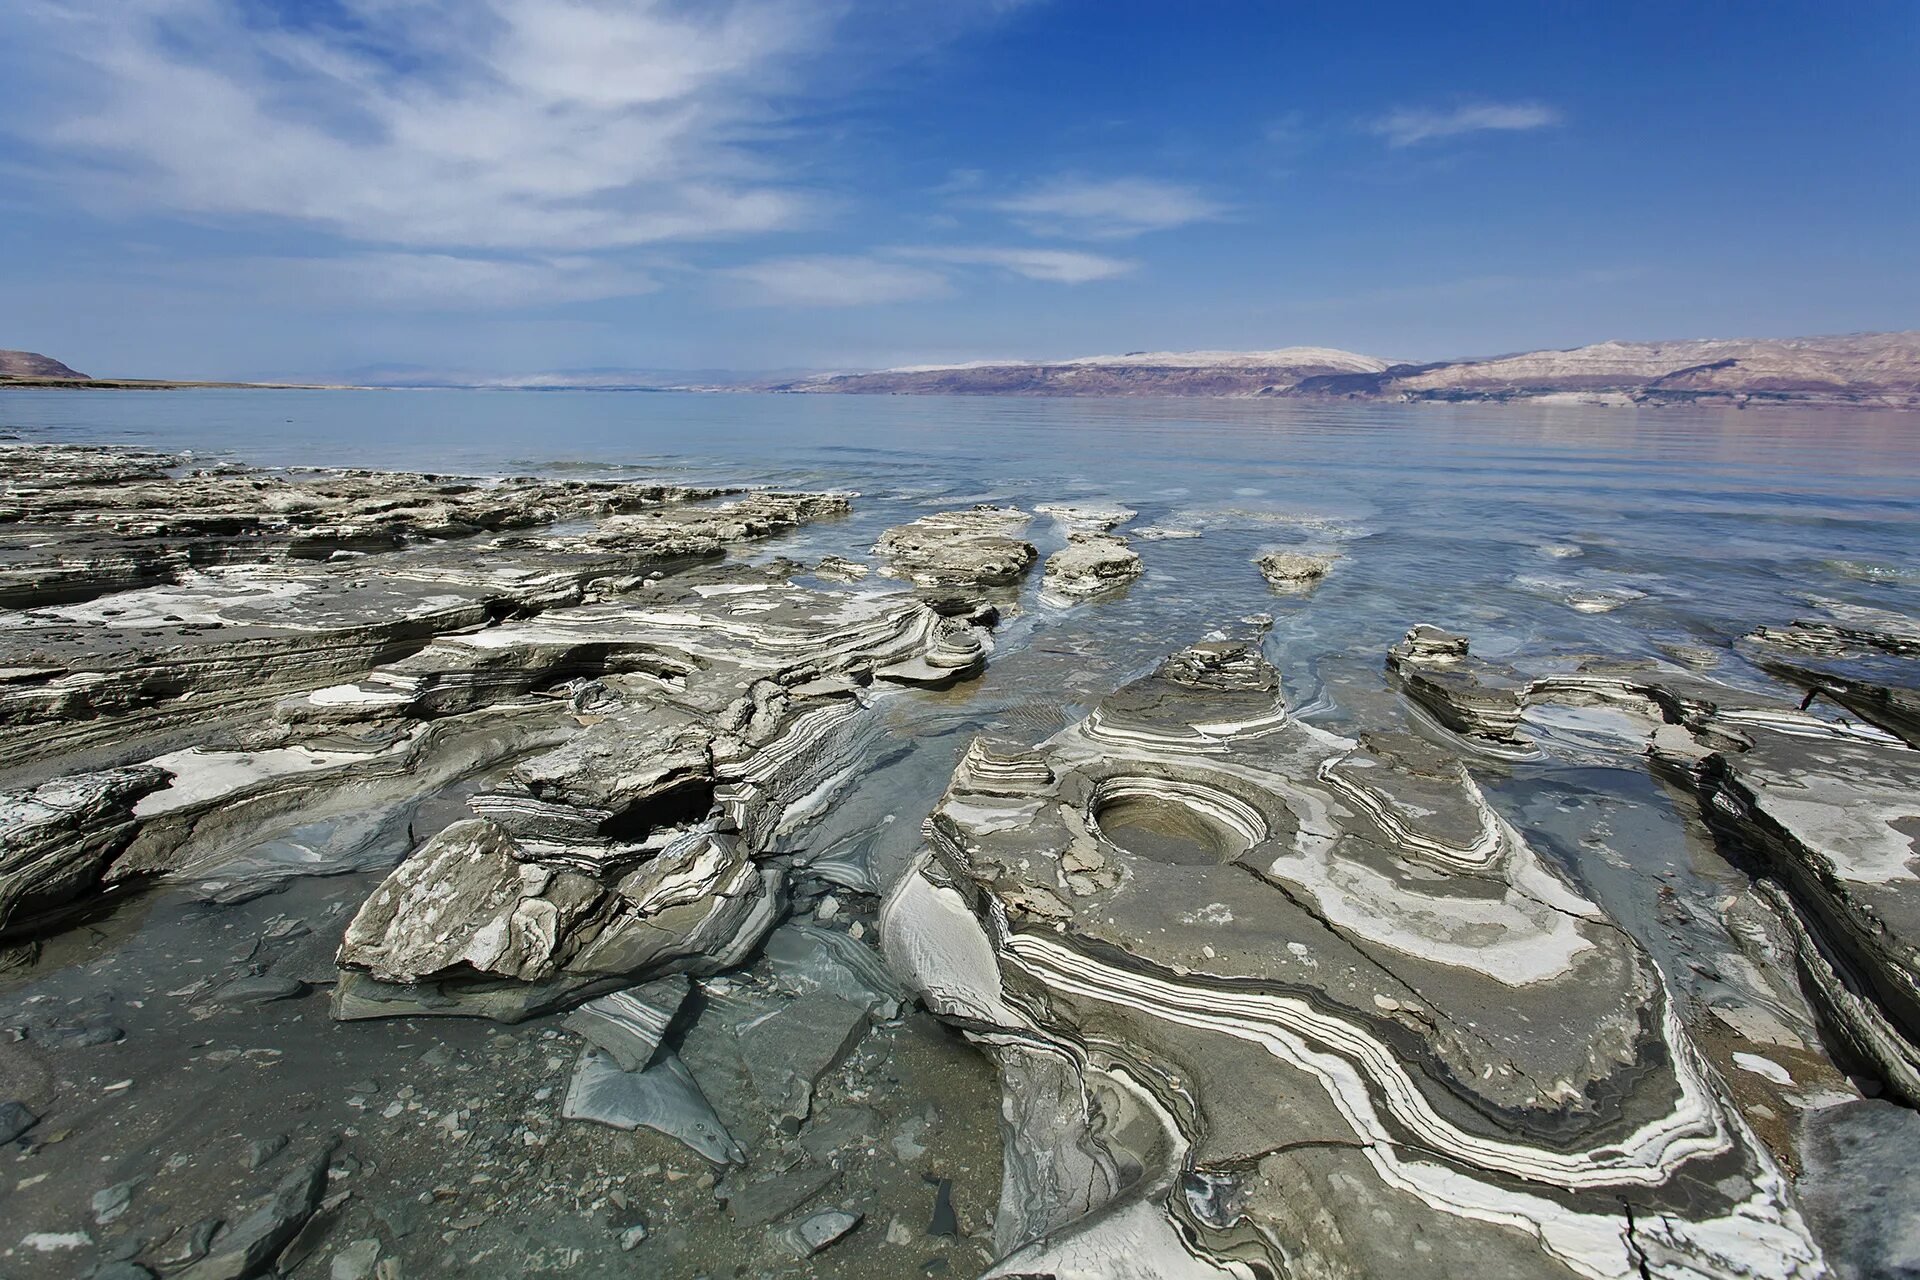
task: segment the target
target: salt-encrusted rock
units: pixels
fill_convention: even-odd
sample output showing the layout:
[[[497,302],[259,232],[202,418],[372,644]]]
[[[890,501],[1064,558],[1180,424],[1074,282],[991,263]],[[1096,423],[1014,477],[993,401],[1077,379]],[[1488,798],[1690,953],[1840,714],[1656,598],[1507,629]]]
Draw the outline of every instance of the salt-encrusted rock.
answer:
[[[1296,593],[1311,590],[1330,570],[1334,562],[1334,557],[1307,553],[1278,551],[1261,554],[1254,562],[1270,586],[1280,591]]]
[[[483,481],[377,472],[252,472],[243,468],[169,477],[178,459],[68,457],[88,450],[0,449],[0,504],[13,518],[0,524],[0,604],[27,610],[0,637],[0,745],[17,762],[95,748],[130,759],[141,737],[243,717],[286,691],[349,679],[434,635],[581,601],[595,592],[631,589],[662,564],[721,554],[727,545],[845,512],[848,495],[757,493],[726,504],[695,505],[722,490],[621,483]],[[565,518],[600,520],[576,534],[535,536],[525,531]]]
[[[1018,536],[1032,520],[1030,514],[1015,508],[982,504],[968,510],[929,515],[886,531],[875,545],[875,551],[894,572],[923,586],[996,585],[1014,582],[1024,575],[1038,557],[1036,547]]]
[[[1123,538],[1106,533],[1074,533],[1067,546],[1048,557],[1044,570],[1045,587],[1050,592],[1071,599],[1091,598],[1117,589],[1136,578],[1141,573],[1141,558]]]
[[[1920,747],[1920,622],[1901,615],[1835,601],[1815,599],[1823,616],[1796,620],[1785,628],[1761,627],[1741,642],[1742,652],[1771,675],[1830,700],[1902,738],[1909,746]]]
[[[238,467],[186,472],[183,458],[131,450],[78,446],[0,446],[0,505],[11,517],[0,537],[0,608],[33,608],[89,600],[106,593],[178,581],[193,570],[215,565],[316,564],[342,552],[361,555],[391,552],[418,538],[450,539],[529,528],[562,520],[714,497],[722,490],[627,483],[468,478],[357,470],[260,470]]]
[[[1404,691],[1445,726],[1459,732],[1502,742],[1514,742],[1522,707],[1514,687],[1518,678],[1505,670],[1477,660],[1470,661],[1468,639],[1425,623],[1410,628],[1402,642],[1389,649],[1386,661],[1388,669],[1397,676]]]
[[[103,868],[130,843],[139,830],[134,807],[142,797],[168,784],[170,776],[163,768],[145,765],[72,775],[27,790],[0,793],[0,930],[33,914],[68,903],[97,885]]]
[[[442,830],[392,872],[350,923],[338,959],[352,980],[336,990],[336,1017],[446,1011],[513,1017],[664,974],[709,974],[739,963],[759,944],[785,907],[785,872],[764,862],[845,783],[873,725],[860,682],[870,676],[937,684],[979,669],[985,633],[904,593],[825,597],[761,571],[742,571],[731,582],[693,583],[673,605],[578,610],[437,642],[359,686],[323,691],[281,708],[289,724],[326,723],[335,706],[374,706],[382,715],[460,717],[544,683],[590,653],[596,677],[573,688],[563,706],[580,708],[569,740],[523,761],[469,803],[483,817]],[[525,1002],[503,997],[501,982],[528,985]],[[461,1008],[467,984],[474,984],[472,1009]]]
[[[1396,733],[1346,740],[1290,718],[1272,668],[1246,643],[1198,644],[1103,701],[1089,716],[1031,751],[990,743],[969,750],[928,826],[929,851],[882,908],[885,949],[932,1007],[989,1046],[1014,1044],[1009,1152],[995,1276],[1306,1274],[1360,1275],[1815,1276],[1824,1271],[1780,1174],[1719,1097],[1651,960],[1493,810],[1457,763],[1422,738]]]
[[[503,830],[483,818],[449,826],[397,869],[350,922],[339,953],[340,964],[393,984],[437,982],[469,974],[531,982],[576,978],[583,988],[611,979],[667,972],[715,972],[737,962],[764,934],[778,914],[779,874],[760,870],[737,837],[717,832],[691,832],[630,873],[609,881],[531,861]]]
[[[1091,501],[1089,502],[1045,504],[1035,506],[1036,513],[1050,516],[1070,532],[1109,532],[1134,519],[1138,512],[1119,503]]]
[[[851,583],[862,580],[870,574],[871,568],[865,564],[836,555],[830,555],[823,558],[812,570],[814,576],[830,581]]]

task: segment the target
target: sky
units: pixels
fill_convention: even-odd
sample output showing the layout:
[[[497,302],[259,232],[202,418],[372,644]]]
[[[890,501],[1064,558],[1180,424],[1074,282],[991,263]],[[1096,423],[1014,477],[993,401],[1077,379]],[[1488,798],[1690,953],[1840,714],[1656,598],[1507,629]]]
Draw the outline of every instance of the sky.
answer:
[[[1394,359],[1436,359],[1622,339],[1796,335],[1920,327],[1920,4],[1894,2],[1345,4],[1068,0],[0,0],[0,346],[38,350],[98,376],[346,377],[393,369],[497,377],[565,369],[816,370],[1133,351],[1334,346]]]

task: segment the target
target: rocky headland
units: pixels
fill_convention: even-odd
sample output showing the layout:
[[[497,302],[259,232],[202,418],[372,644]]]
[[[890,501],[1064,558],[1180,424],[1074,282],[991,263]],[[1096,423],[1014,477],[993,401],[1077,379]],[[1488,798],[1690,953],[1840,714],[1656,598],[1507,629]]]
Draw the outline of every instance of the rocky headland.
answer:
[[[0,447],[0,1138],[10,1160],[0,1266],[18,1276],[574,1274],[1086,1277],[1805,1277],[1901,1275],[1920,1204],[1902,1174],[1920,1154],[1919,625],[1824,596],[1725,647],[1661,661],[1559,651],[1480,657],[1471,636],[1419,623],[1357,665],[1310,613],[1358,577],[1367,549],[1235,551],[1235,571],[1272,614],[1201,616],[1124,675],[1032,637],[1035,612],[1091,625],[1172,584],[1185,538],[1134,527],[1134,507],[1107,500],[929,502],[864,524],[852,492],[224,466],[135,449]],[[1497,793],[1519,764],[1558,753],[1644,779],[1682,803],[1727,888],[1709,903],[1636,871],[1633,827],[1577,824],[1585,864]],[[1269,645],[1287,627],[1328,649],[1314,692],[1295,697]],[[1011,659],[1028,661],[1021,698],[979,705]],[[1599,888],[1578,867],[1612,867],[1642,897]],[[895,770],[937,760],[925,792]],[[809,536],[847,529],[828,556]]]

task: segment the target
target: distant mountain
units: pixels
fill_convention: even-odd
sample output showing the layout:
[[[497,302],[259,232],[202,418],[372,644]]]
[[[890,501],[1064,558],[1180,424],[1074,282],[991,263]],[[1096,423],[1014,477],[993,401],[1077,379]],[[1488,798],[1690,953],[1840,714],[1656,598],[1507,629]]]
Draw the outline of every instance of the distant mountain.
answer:
[[[32,378],[88,380],[88,375],[77,372],[59,361],[39,353],[15,350],[0,350],[0,378]]]
[[[1306,378],[1288,394],[1419,401],[1486,400],[1567,396],[1647,403],[1701,401],[1854,403],[1920,407],[1920,331],[1786,339],[1696,340],[1640,343],[1611,341],[1565,350],[1538,351],[1483,359],[1395,365],[1379,372]]]
[[[1141,352],[1049,362],[978,362],[969,364],[906,367],[869,373],[833,374],[762,386],[768,390],[814,393],[1028,395],[1033,396],[1248,396],[1284,392],[1310,378],[1381,374],[1390,367],[1388,361],[1335,349],[1301,347],[1261,352]]]
[[[1158,352],[1031,362],[1002,361],[898,368],[867,373],[828,374],[789,382],[761,384],[760,389],[801,393],[1158,396],[1339,398],[1408,401],[1504,400],[1549,397],[1623,403],[1787,401],[1920,407],[1920,331],[1813,338],[1607,342],[1571,349],[1418,364],[1400,363],[1328,348],[1291,348],[1261,352]]]

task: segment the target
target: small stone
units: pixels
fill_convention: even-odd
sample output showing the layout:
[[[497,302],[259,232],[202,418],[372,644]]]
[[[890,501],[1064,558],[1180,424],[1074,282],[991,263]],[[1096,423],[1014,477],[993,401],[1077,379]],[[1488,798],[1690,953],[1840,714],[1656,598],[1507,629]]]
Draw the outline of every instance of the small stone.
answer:
[[[110,1224],[122,1216],[130,1206],[133,1194],[140,1180],[132,1179],[95,1192],[91,1199],[90,1206],[93,1218],[100,1226]]]
[[[813,1214],[780,1233],[783,1242],[796,1258],[803,1259],[809,1258],[836,1243],[852,1231],[862,1219],[861,1214],[838,1210],[827,1210]]]
[[[16,1101],[0,1102],[0,1145],[12,1142],[26,1132],[37,1122],[37,1118],[23,1103]]]
[[[958,1235],[958,1224],[952,1201],[952,1180],[940,1177],[935,1183],[935,1200],[927,1232],[930,1236],[951,1237]]]
[[[619,1237],[620,1248],[628,1253],[648,1238],[648,1229],[643,1223],[637,1223],[623,1230]]]
[[[377,1239],[368,1238],[352,1242],[335,1253],[331,1259],[329,1272],[330,1280],[370,1280],[380,1259],[381,1246]]]

